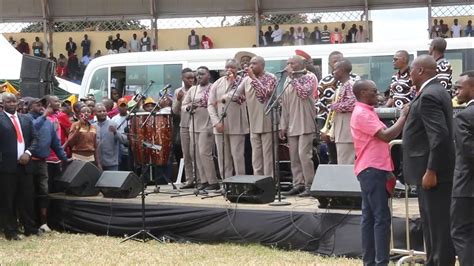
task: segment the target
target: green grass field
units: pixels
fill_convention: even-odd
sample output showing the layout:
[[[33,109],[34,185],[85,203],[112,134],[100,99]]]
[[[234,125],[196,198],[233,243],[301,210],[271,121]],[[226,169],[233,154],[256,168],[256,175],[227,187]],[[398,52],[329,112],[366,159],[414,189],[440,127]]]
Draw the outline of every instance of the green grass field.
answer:
[[[317,256],[308,252],[296,251],[289,251],[253,244],[201,244],[167,243],[163,244],[156,242],[141,243],[133,241],[129,241],[121,244],[119,238],[90,235],[53,232],[39,237],[31,237],[25,238],[21,241],[8,241],[0,236],[0,265],[10,264],[21,265],[37,264],[72,265],[117,265],[143,264],[150,265],[289,265],[361,265],[362,261],[352,259]]]

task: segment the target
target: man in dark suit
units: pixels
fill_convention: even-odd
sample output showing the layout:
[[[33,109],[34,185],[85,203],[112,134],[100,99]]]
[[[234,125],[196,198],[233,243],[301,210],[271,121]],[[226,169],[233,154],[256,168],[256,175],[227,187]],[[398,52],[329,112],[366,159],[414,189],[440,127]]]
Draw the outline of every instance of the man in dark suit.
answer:
[[[4,229],[5,237],[9,240],[21,240],[18,235],[17,210],[26,236],[40,234],[35,224],[34,217],[34,188],[30,162],[31,153],[30,150],[35,150],[37,145],[36,137],[32,122],[27,116],[16,113],[18,102],[16,96],[10,93],[3,93],[4,112],[0,112],[0,221]]]
[[[407,183],[417,185],[419,207],[426,246],[427,260],[425,265],[438,265],[445,266],[454,265],[455,261],[454,249],[450,235],[450,209],[453,173],[454,169],[454,146],[452,124],[452,115],[453,117],[451,98],[449,94],[436,78],[436,62],[430,55],[420,55],[413,61],[410,72],[410,78],[417,91],[417,95],[411,104],[410,109],[403,132],[403,156],[404,160],[403,171]]]
[[[454,128],[456,151],[456,165],[454,173],[454,177],[451,208],[451,234],[455,249],[461,266],[468,265],[474,265],[474,71],[470,71],[462,74],[460,79],[455,83],[455,90],[459,104],[467,103],[467,107],[456,115],[455,120]]]

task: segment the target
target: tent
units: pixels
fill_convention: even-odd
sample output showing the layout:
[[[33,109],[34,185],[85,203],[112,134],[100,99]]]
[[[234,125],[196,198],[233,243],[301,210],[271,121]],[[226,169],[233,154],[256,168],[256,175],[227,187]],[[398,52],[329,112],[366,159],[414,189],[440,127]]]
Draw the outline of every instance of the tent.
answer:
[[[0,57],[3,63],[0,66],[0,79],[7,80],[18,80],[20,77],[21,68],[22,60],[22,56],[5,38],[1,33],[0,36]]]
[[[4,64],[0,64],[0,80],[4,80],[0,84],[8,80],[16,89],[21,91],[20,84],[19,82],[22,63],[22,59],[23,55],[18,52],[5,38],[1,33],[0,35],[0,58],[2,58],[2,62],[6,62]],[[53,93],[61,98],[66,98],[71,94],[79,94],[80,89],[80,85],[76,84],[60,78],[56,78],[59,83],[59,86],[54,86]]]

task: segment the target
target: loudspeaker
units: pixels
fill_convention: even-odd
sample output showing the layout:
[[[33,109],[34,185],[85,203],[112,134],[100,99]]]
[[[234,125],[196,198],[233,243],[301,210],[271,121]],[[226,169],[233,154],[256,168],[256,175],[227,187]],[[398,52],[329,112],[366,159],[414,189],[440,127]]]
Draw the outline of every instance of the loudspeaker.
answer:
[[[133,198],[137,197],[141,189],[141,183],[139,178],[136,174],[132,172],[120,171],[104,171],[100,178],[95,186],[106,198]]]
[[[95,184],[96,184],[102,172],[92,163],[78,160],[73,160],[75,161],[71,162],[62,175],[56,182],[57,187],[60,191],[64,191],[66,194],[78,196],[94,196],[98,195],[99,191],[95,188]]]
[[[22,65],[20,75],[20,87],[21,95],[24,97],[28,96],[29,97],[41,98],[45,95],[50,94],[53,86],[52,84],[54,77],[54,73],[55,63],[49,59],[28,55],[23,55],[22,60]]]
[[[226,197],[229,201],[234,202],[261,203],[269,203],[274,201],[275,197],[275,185],[272,177],[265,176],[245,175],[240,176],[235,176],[227,178],[223,181],[224,188],[226,192]]]
[[[321,164],[317,169],[310,192],[312,196],[317,198],[322,208],[327,208],[360,209],[362,200],[361,195],[360,185],[354,172],[354,165],[325,165]]]

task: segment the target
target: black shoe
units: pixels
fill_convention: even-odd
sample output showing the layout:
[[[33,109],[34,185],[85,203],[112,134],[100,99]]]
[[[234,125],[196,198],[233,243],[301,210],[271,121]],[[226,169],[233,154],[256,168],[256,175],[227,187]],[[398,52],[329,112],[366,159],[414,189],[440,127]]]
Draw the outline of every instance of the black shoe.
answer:
[[[311,196],[309,188],[306,189],[302,192],[299,194],[298,193],[298,197],[309,197]]]
[[[203,183],[198,186],[198,190],[204,190],[210,185],[207,183]]]
[[[23,239],[17,234],[15,233],[13,234],[5,235],[6,239],[10,241],[19,241]]]
[[[296,186],[295,186],[290,190],[286,192],[282,192],[281,194],[286,196],[290,196],[297,195],[303,192],[305,188],[303,187],[305,186],[298,185]]]
[[[190,183],[186,183],[181,186],[180,189],[188,189],[193,188],[195,187],[193,183],[191,181]]]
[[[214,183],[216,184],[211,184],[206,187],[205,190],[208,191],[219,190],[220,188],[220,187],[219,183]]]
[[[44,233],[40,230],[36,229],[37,230],[29,231],[25,231],[24,235],[27,237],[32,236],[42,236],[43,234]]]

